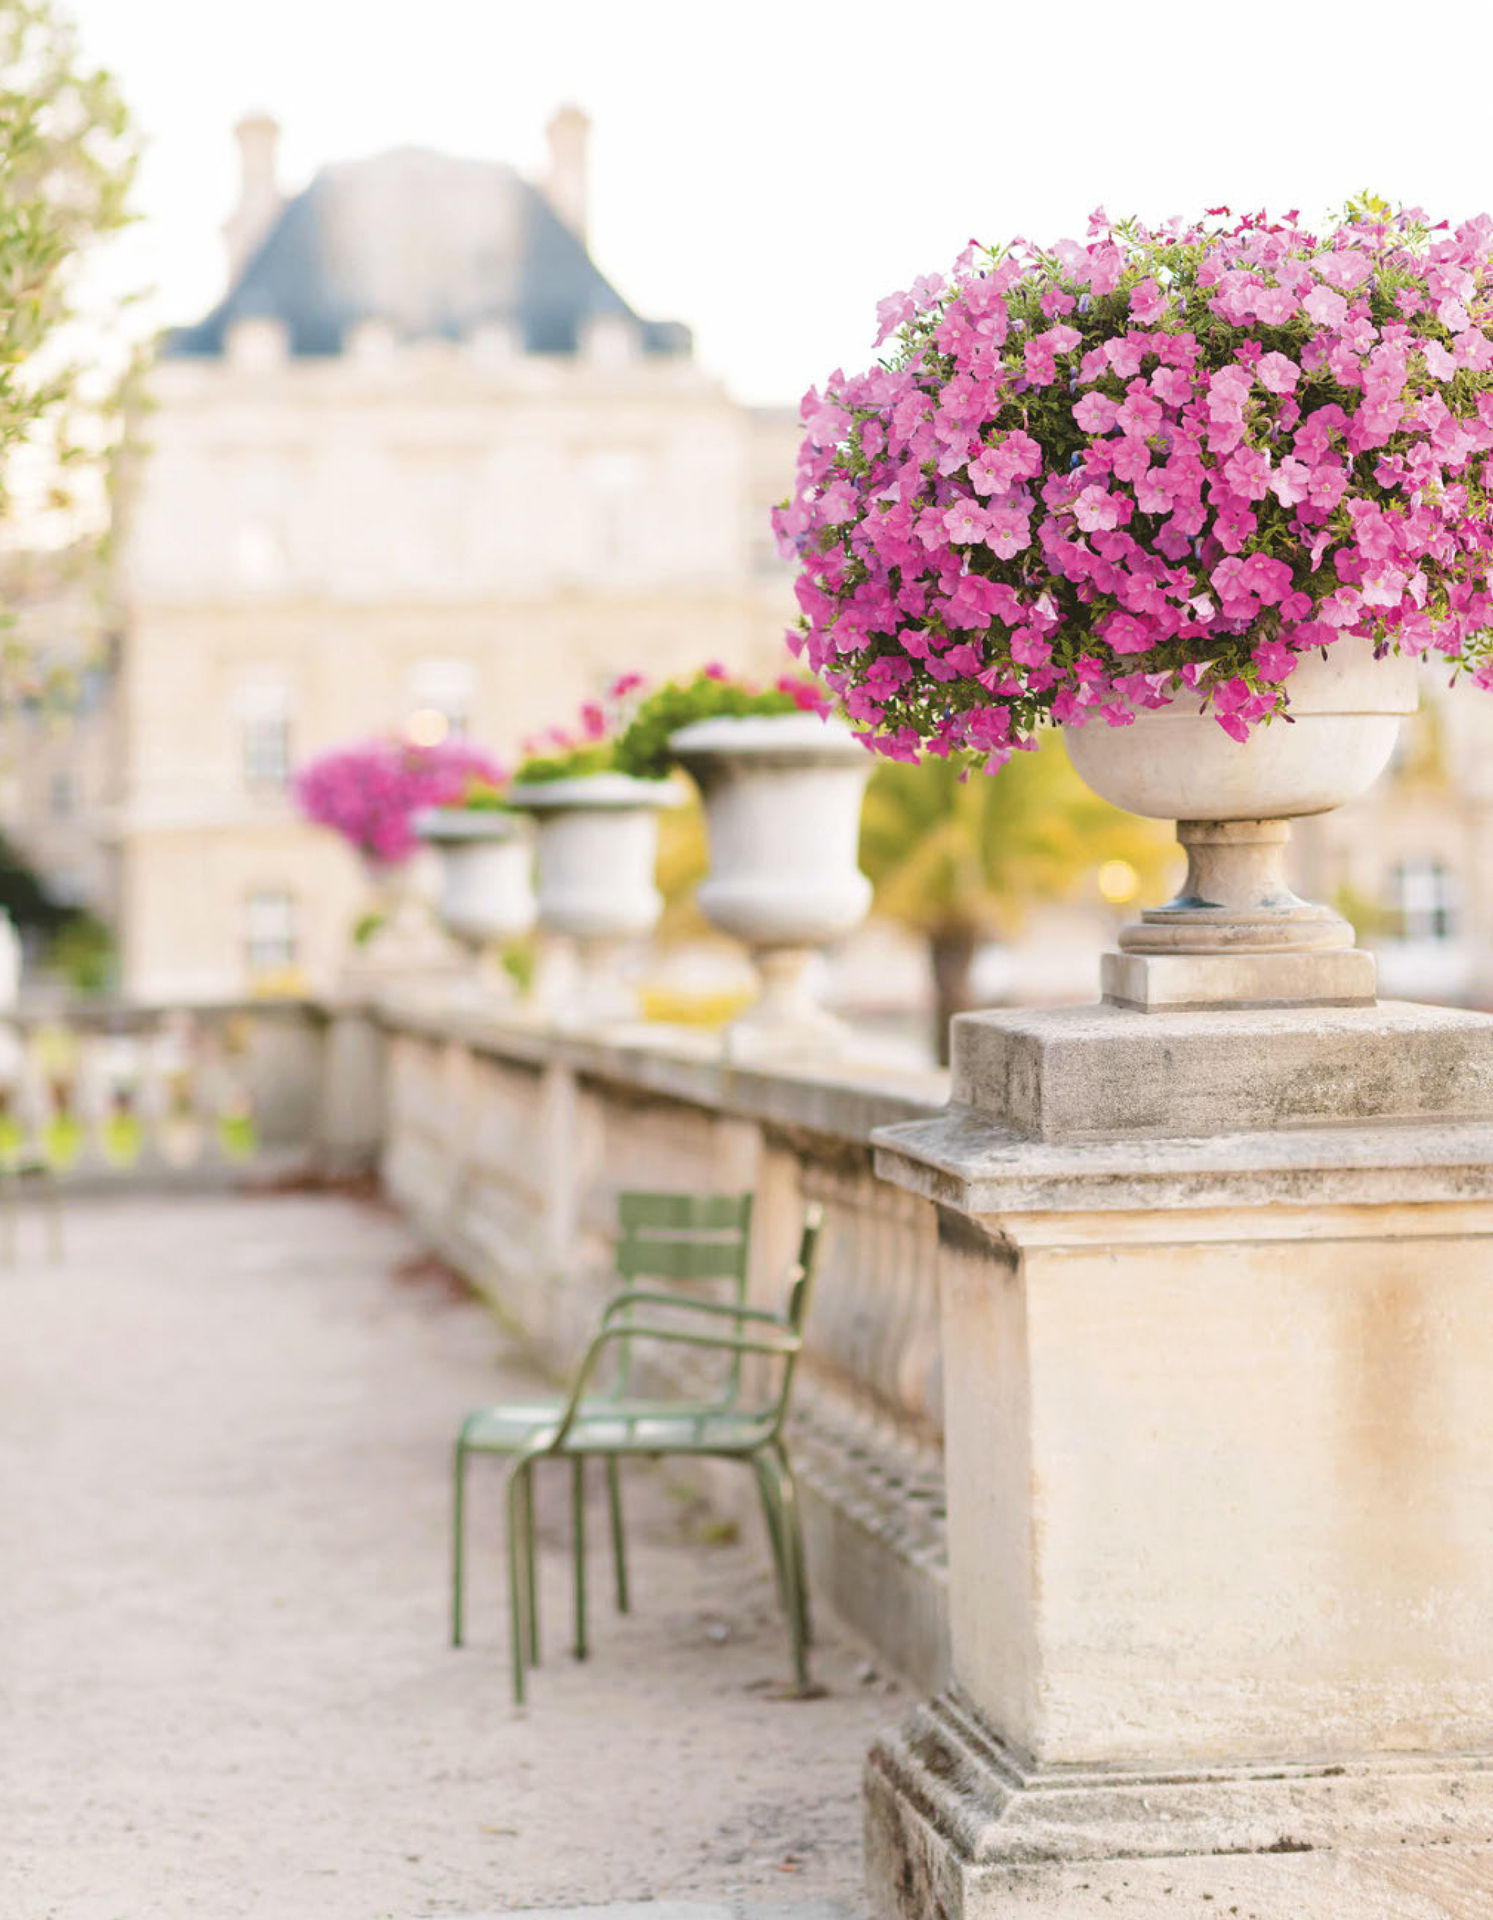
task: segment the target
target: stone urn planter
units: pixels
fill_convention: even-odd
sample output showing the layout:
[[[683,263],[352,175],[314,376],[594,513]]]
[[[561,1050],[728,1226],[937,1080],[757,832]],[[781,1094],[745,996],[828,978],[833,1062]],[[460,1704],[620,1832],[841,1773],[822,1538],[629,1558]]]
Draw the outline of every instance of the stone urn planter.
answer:
[[[1299,900],[1285,881],[1285,859],[1291,819],[1331,810],[1367,790],[1391,759],[1403,718],[1417,705],[1416,662],[1394,654],[1375,660],[1369,643],[1351,638],[1303,656],[1289,681],[1290,711],[1236,743],[1192,696],[1182,695],[1122,728],[1096,723],[1064,729],[1074,769],[1093,790],[1116,806],[1146,817],[1174,820],[1189,863],[1180,895],[1120,933],[1119,953],[1104,956],[1105,999],[1145,1009],[1194,1005],[1357,1004],[1374,1000],[1373,956],[1354,948],[1352,927],[1331,908]]]
[[[666,783],[607,772],[511,788],[509,804],[533,817],[537,832],[537,892],[539,923],[550,944],[542,960],[539,993],[559,1024],[591,1024],[632,1018],[636,1013],[636,997],[619,964],[623,949],[652,933],[664,905],[655,881],[659,811],[679,804],[678,793]]]
[[[749,947],[762,985],[759,1000],[726,1031],[727,1056],[742,1058],[805,1047],[834,1051],[845,1031],[812,997],[805,973],[819,948],[851,932],[866,917],[872,888],[857,866],[861,803],[874,762],[846,725],[809,712],[712,718],[683,728],[669,742],[674,757],[696,780],[704,801],[710,846],[710,873],[698,891],[698,905],[711,924]]]
[[[438,912],[443,925],[470,950],[475,962],[475,983],[486,997],[513,999],[515,983],[500,962],[499,949],[531,932],[538,914],[533,883],[533,832],[528,818],[497,809],[444,807],[428,809],[415,821],[417,834],[437,853],[441,870]]]

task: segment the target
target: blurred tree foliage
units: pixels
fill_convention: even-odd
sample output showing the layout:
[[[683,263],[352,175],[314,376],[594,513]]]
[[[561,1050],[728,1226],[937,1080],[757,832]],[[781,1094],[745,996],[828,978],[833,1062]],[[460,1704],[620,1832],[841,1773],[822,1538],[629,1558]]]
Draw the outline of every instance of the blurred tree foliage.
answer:
[[[1013,937],[1033,903],[1090,897],[1101,906],[1097,875],[1106,862],[1123,862],[1135,872],[1138,894],[1153,893],[1176,850],[1169,827],[1122,813],[1094,795],[1075,775],[1059,736],[1046,734],[1035,751],[1018,754],[994,777],[934,758],[919,765],[883,763],[871,779],[862,819],[861,864],[876,889],[875,909],[926,937],[934,987],[934,1036],[939,1058],[946,1061],[950,1018],[972,1005],[971,972],[978,948],[993,937]]]
[[[44,493],[26,504],[68,515],[80,505],[79,486],[109,467],[124,386],[135,364],[120,360],[116,323],[128,300],[90,270],[98,242],[125,225],[138,152],[113,78],[81,60],[74,28],[49,0],[0,0],[0,514],[15,507],[16,455],[23,445],[34,452],[32,468],[44,478]]]

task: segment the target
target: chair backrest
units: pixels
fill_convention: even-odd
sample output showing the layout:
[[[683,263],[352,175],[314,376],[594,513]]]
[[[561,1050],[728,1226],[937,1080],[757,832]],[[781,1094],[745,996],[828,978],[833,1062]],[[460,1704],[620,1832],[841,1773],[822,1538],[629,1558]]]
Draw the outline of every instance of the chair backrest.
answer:
[[[723,1305],[740,1306],[746,1303],[753,1195],[624,1191],[618,1197],[616,1268],[625,1292],[680,1289],[696,1296],[698,1283],[726,1283],[715,1295]],[[625,1393],[632,1368],[631,1341],[619,1342],[617,1390]],[[725,1399],[734,1400],[740,1388],[740,1356],[732,1358],[723,1387]]]
[[[627,1290],[655,1283],[730,1281],[736,1301],[745,1296],[753,1196],[625,1191],[618,1196],[617,1270]]]

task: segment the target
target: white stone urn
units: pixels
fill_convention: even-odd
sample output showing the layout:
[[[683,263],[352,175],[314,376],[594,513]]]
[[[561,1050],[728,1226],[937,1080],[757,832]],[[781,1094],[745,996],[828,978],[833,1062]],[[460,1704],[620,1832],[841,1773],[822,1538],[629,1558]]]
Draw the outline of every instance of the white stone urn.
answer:
[[[473,984],[483,997],[513,999],[515,982],[502,966],[498,950],[532,931],[538,914],[533,881],[533,829],[528,817],[503,809],[437,807],[424,810],[415,820],[415,832],[436,851],[442,868],[438,910],[443,925],[469,948],[475,962]]]
[[[669,783],[604,772],[510,788],[510,805],[533,816],[537,831],[537,892],[539,923],[550,944],[542,960],[540,994],[553,1018],[562,1025],[606,1023],[636,1016],[636,995],[619,964],[625,948],[647,937],[656,926],[664,904],[655,880],[659,811],[678,805],[681,796]]]
[[[671,736],[670,751],[698,783],[705,804],[711,869],[696,898],[707,920],[750,948],[762,987],[759,1000],[726,1031],[727,1056],[744,1058],[805,1048],[833,1052],[845,1041],[844,1029],[813,999],[805,973],[818,948],[851,932],[865,918],[872,888],[857,866],[862,798],[874,762],[845,723],[809,712],[712,718],[688,726]]]
[[[1287,682],[1290,709],[1238,742],[1225,733],[1195,694],[1183,694],[1121,728],[1098,721],[1064,729],[1068,753],[1079,776],[1100,796],[1131,813],[1174,821],[1188,860],[1187,878],[1179,895],[1121,932],[1118,953],[1104,956],[1105,998],[1144,1009],[1193,1005],[1357,1004],[1374,1000],[1373,956],[1354,948],[1352,927],[1331,908],[1299,900],[1285,880],[1285,856],[1292,819],[1331,810],[1365,791],[1390,762],[1402,721],[1417,705],[1417,663],[1392,653],[1376,659],[1368,641],[1346,639],[1304,655]]]

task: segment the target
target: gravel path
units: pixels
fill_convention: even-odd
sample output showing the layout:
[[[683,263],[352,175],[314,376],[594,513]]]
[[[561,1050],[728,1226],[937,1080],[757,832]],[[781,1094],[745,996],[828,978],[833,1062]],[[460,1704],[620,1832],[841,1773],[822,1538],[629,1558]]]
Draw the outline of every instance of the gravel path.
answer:
[[[895,1687],[868,1677],[863,1650],[833,1635],[816,1656],[828,1697],[803,1703],[771,1697],[788,1661],[772,1592],[754,1554],[702,1540],[698,1517],[657,1473],[628,1479],[637,1613],[620,1621],[606,1604],[601,1513],[596,1519],[595,1653],[583,1667],[560,1651],[568,1598],[562,1484],[540,1483],[548,1658],[523,1716],[508,1706],[496,1474],[475,1473],[472,1645],[460,1654],[446,1646],[447,1448],[467,1407],[535,1384],[487,1315],[419,1260],[399,1220],[377,1206],[329,1196],[277,1195],[84,1201],[71,1208],[64,1263],[45,1263],[39,1225],[23,1219],[19,1265],[0,1273],[0,1904],[6,1920],[388,1920],[642,1900],[855,1904],[859,1877],[859,1767],[875,1730],[904,1704]]]

